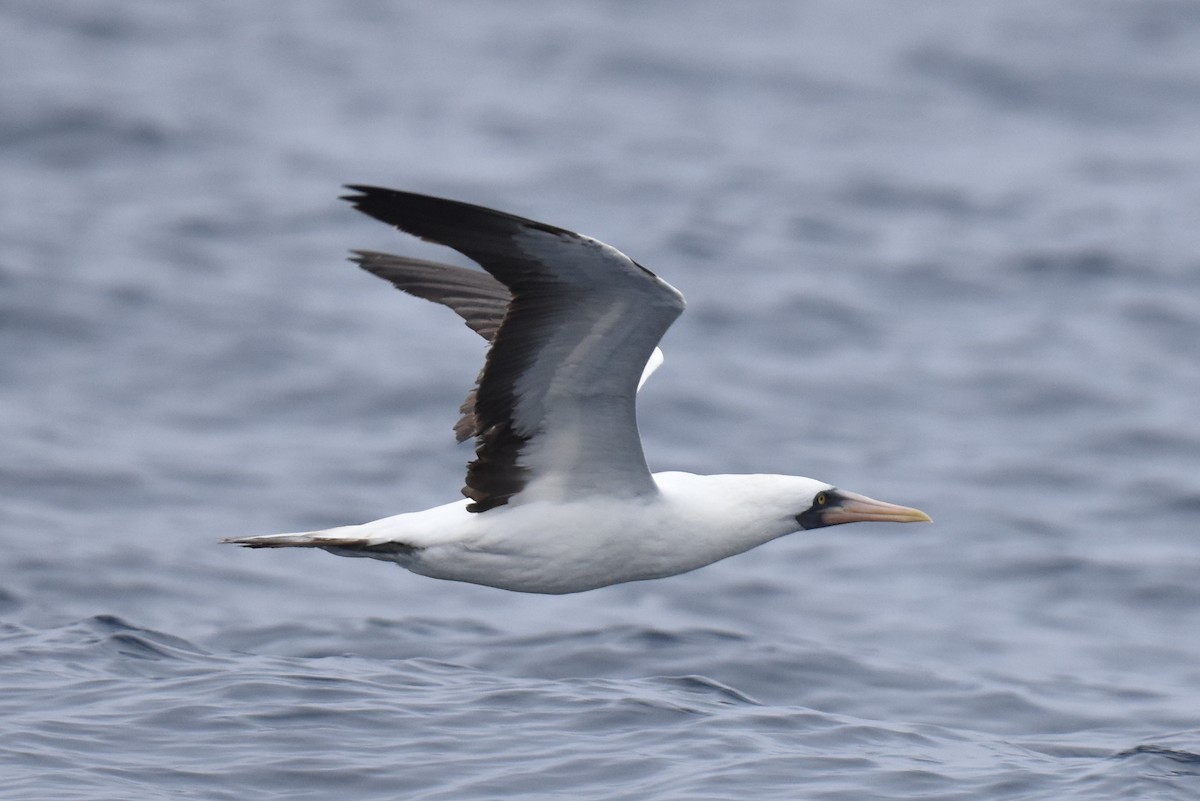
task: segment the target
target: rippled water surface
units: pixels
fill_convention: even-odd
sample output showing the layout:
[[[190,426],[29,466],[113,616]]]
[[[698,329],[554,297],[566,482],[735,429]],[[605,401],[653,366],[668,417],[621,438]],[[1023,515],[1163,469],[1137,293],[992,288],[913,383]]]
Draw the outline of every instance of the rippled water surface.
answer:
[[[1191,2],[661,2],[53,3],[17,0],[0,5],[0,509],[0,799],[1091,799],[1200,797],[1200,16]],[[379,562],[218,546],[220,536],[316,528],[430,506],[455,498],[469,451],[452,445],[455,407],[478,369],[482,343],[442,309],[405,298],[342,260],[350,247],[445,257],[360,216],[335,199],[347,181],[399,186],[496,206],[601,237],[658,272],[688,295],[689,311],[663,340],[668,362],[644,391],[639,410],[648,457],[657,470],[802,473],[930,511],[934,526],[853,526],[795,535],[689,575],[563,597],[528,596],[424,579]]]

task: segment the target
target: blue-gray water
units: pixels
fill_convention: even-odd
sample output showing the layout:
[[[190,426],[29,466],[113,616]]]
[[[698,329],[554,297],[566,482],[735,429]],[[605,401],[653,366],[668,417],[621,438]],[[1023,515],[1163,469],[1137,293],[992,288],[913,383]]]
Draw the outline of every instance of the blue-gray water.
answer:
[[[0,16],[0,799],[1197,799],[1200,785],[1200,11],[1187,1],[791,2],[54,2],[11,0]],[[581,230],[614,244],[682,289],[691,307],[663,341],[668,361],[643,394],[640,420],[655,469],[802,473],[930,511],[934,526],[853,526],[795,535],[690,575],[564,597],[526,596],[424,579],[385,564],[308,552],[251,552],[216,544],[221,536],[324,527],[430,506],[456,497],[469,449],[453,447],[450,429],[483,347],[449,312],[403,296],[343,260],[350,247],[440,256],[335,200],[342,182],[373,183],[459,197]]]

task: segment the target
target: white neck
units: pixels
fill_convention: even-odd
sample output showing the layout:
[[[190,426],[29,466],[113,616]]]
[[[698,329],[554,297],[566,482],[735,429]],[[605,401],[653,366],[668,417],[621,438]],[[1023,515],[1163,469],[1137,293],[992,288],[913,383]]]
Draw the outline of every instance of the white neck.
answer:
[[[678,472],[654,474],[665,505],[678,520],[687,521],[685,526],[676,526],[663,544],[673,550],[672,558],[677,564],[681,554],[688,554],[695,559],[697,567],[737,554],[801,528],[795,517],[806,510],[817,492],[831,488],[829,484],[804,477],[764,474],[730,475],[700,475]]]

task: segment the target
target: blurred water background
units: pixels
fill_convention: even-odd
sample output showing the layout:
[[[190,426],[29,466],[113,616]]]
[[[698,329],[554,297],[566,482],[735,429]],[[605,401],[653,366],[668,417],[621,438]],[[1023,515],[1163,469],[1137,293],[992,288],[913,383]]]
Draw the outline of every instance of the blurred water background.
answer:
[[[0,21],[0,799],[1197,799],[1200,784],[1200,6],[1186,0],[622,2],[205,2],[6,0]],[[682,289],[691,307],[663,341],[668,361],[641,395],[642,434],[654,469],[802,473],[930,511],[934,526],[855,526],[796,535],[689,575],[563,597],[528,596],[424,579],[379,562],[218,546],[219,537],[358,522],[455,499],[469,453],[449,433],[484,344],[446,311],[402,296],[343,260],[352,247],[445,258],[335,200],[348,181],[396,186],[499,207],[607,240]]]

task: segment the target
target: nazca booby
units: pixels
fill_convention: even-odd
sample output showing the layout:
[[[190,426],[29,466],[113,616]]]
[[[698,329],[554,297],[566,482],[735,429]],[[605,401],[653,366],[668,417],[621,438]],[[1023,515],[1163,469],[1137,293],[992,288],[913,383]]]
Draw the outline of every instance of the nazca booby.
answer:
[[[665,577],[699,568],[796,531],[859,521],[917,522],[931,519],[920,510],[879,501],[810,478],[785,475],[698,475],[682,472],[650,473],[645,460],[635,418],[636,391],[663,360],[657,342],[686,306],[680,292],[606,243],[564,229],[471,204],[370,186],[351,185],[347,200],[359,211],[417,237],[452,248],[479,264],[487,272],[377,252],[355,251],[353,261],[407,293],[446,305],[491,344],[476,386],[465,401],[455,431],[459,441],[474,437],[476,457],[468,466],[463,500],[361,524],[310,532],[227,538],[223,541],[255,548],[310,547],[340,555],[390,560],[420,575],[533,593],[573,593],[624,582]]]

